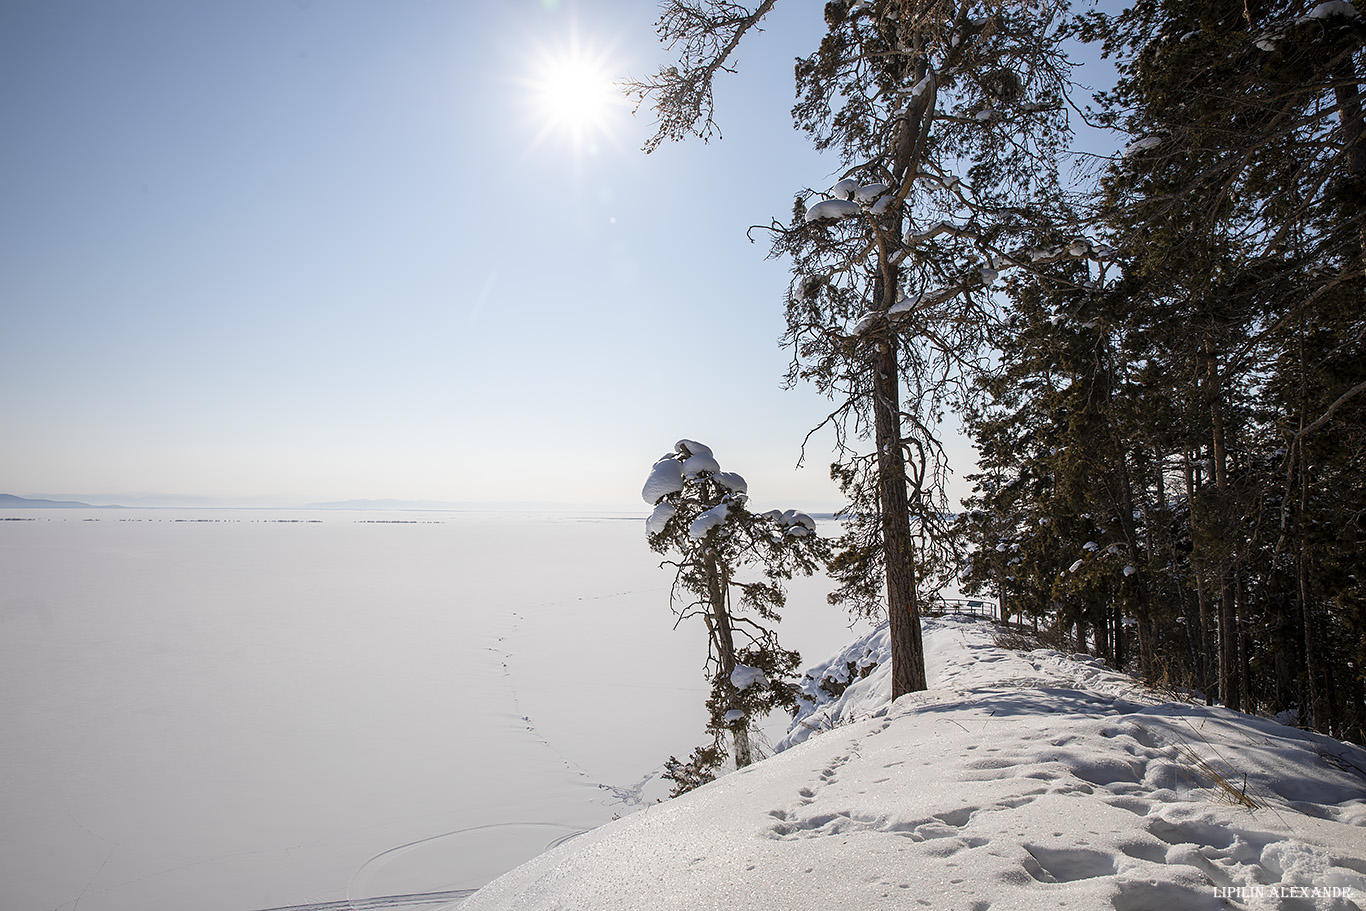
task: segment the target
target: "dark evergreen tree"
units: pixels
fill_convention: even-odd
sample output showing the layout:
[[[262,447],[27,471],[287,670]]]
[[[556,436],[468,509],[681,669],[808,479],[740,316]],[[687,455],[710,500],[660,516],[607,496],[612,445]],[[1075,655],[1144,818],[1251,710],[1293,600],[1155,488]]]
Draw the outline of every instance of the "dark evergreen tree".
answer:
[[[776,709],[795,710],[796,689],[789,681],[798,668],[799,653],[781,648],[775,630],[785,598],[785,583],[796,573],[810,575],[828,556],[828,544],[817,535],[813,519],[793,510],[756,514],[749,511],[746,481],[736,473],[722,471],[708,446],[683,439],[654,465],[641,494],[654,509],[646,525],[650,548],[671,558],[664,562],[676,570],[671,600],[679,620],[700,618],[707,627],[709,649],[705,668],[712,687],[707,703],[712,742],[697,749],[686,763],[671,756],[665,775],[676,782],[675,794],[709,780],[726,756],[722,736],[729,732],[737,769],[757,759],[749,737],[753,722]]]
[[[1126,644],[1145,673],[1206,690],[1231,707],[1260,711],[1296,710],[1302,722],[1338,736],[1363,739],[1363,534],[1366,530],[1366,486],[1362,472],[1366,382],[1366,286],[1363,274],[1365,161],[1360,94],[1366,25],[1346,3],[1151,1],[1117,13],[1082,16],[1077,34],[1101,42],[1121,70],[1117,89],[1102,98],[1098,118],[1126,134],[1127,145],[1098,187],[1095,225],[1117,249],[1118,268],[1067,292],[1065,274],[1026,284],[1013,295],[1010,316],[1017,340],[1003,339],[1002,376],[983,385],[986,400],[973,418],[984,462],[970,523],[978,536],[994,535],[1008,550],[975,558],[969,578],[975,586],[1005,581],[1035,599],[1054,579],[1052,609],[1093,625],[1088,641],[1121,657]],[[1099,553],[1119,545],[1132,588],[1087,590],[1086,558],[1074,574],[1028,560],[1027,517],[1051,511],[1076,519],[1111,517],[1089,529]],[[1094,599],[1115,604],[1122,622],[1098,628],[1083,606]],[[1127,643],[1123,617],[1136,621]]]

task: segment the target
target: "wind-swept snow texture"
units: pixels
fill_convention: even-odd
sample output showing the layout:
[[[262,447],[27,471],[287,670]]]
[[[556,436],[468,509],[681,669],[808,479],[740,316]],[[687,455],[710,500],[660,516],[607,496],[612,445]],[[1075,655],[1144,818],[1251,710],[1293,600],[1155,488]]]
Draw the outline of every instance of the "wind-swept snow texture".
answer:
[[[926,621],[926,654],[932,689],[887,704],[886,661],[848,687],[839,700],[806,711],[807,740],[747,769],[574,839],[494,881],[461,906],[461,910],[578,908],[617,909],[954,909],[1173,911],[1228,908],[1355,909],[1366,903],[1366,750],[1264,720],[1202,705],[1163,701],[1095,660],[1044,650],[1017,652],[996,647],[987,623]],[[817,669],[818,673],[885,654],[885,635],[875,632]]]

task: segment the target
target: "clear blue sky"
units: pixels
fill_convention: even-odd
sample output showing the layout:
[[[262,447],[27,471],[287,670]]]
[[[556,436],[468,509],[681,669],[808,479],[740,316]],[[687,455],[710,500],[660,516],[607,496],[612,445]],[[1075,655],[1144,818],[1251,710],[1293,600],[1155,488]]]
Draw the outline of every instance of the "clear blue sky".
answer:
[[[783,3],[719,88],[720,140],[639,151],[652,119],[616,106],[591,130],[551,123],[541,96],[548,63],[576,52],[599,58],[613,75],[644,75],[664,61],[649,0],[506,0],[502,2],[314,0],[8,0],[0,9],[0,143],[0,338],[0,493],[85,496],[198,495],[268,504],[344,499],[542,500],[633,505],[651,462],[682,436],[710,444],[724,467],[747,476],[756,505],[830,508],[840,499],[827,477],[830,437],[818,437],[807,470],[794,471],[803,435],[829,410],[813,393],[780,390],[787,354],[778,347],[787,269],[745,238],[746,227],[788,215],[795,190],[827,186],[838,162],[820,159],[791,128],[792,58],[814,47],[822,30],[820,3]]]

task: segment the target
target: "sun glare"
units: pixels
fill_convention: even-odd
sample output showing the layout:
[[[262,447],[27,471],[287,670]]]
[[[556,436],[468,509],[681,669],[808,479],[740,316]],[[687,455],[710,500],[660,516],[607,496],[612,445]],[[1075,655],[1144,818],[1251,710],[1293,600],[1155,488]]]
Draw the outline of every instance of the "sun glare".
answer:
[[[542,52],[527,85],[534,115],[540,125],[534,145],[557,139],[567,141],[580,151],[592,151],[599,140],[608,137],[612,129],[614,116],[622,112],[625,102],[615,85],[606,56],[577,47],[563,50]]]

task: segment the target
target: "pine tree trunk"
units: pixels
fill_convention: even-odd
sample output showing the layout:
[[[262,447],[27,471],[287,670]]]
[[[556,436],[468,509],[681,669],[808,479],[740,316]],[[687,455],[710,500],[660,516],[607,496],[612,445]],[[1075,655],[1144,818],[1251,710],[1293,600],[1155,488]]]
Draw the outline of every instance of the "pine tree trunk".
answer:
[[[1304,725],[1314,730],[1326,732],[1330,729],[1329,718],[1329,707],[1322,698],[1320,682],[1323,669],[1319,658],[1313,605],[1309,588],[1303,540],[1304,531],[1300,530],[1296,559],[1297,593],[1300,604],[1304,643],[1306,690],[1301,720]],[[1307,468],[1301,443],[1299,447],[1300,475],[1300,512],[1298,525],[1303,525],[1307,506],[1308,489]]]
[[[1237,588],[1233,558],[1227,552],[1220,554],[1219,565],[1220,593],[1219,622],[1220,674],[1220,697],[1224,705],[1235,710],[1241,710],[1243,702],[1242,696],[1237,601]],[[1225,430],[1223,412],[1223,391],[1217,361],[1207,347],[1208,389],[1210,394],[1211,452],[1216,489],[1219,495],[1219,530],[1227,543],[1230,533],[1236,534],[1229,517],[1231,507],[1227,474]]]
[[[878,344],[873,381],[873,404],[892,663],[891,697],[895,700],[906,693],[927,690],[920,614],[916,594],[916,580],[907,483],[906,458],[901,439],[900,372],[897,343],[894,336]],[[918,174],[928,132],[933,119],[934,87],[912,99],[891,140],[893,186],[900,186]],[[878,256],[878,272],[874,282],[874,308],[886,311],[894,305],[900,278],[892,257],[900,250],[903,234],[902,215],[889,216]],[[917,43],[902,49],[910,54],[906,59],[916,61],[911,78],[918,81],[928,70]]]
[[[711,632],[719,666],[719,673],[725,681],[724,685],[733,698],[736,694],[730,679],[736,667],[736,663],[733,628],[726,600],[729,587],[729,582],[716,560],[708,555],[708,593],[711,611]],[[743,768],[753,762],[748,733],[748,717],[735,721],[729,729],[732,735],[736,768]],[[732,702],[730,708],[738,710],[738,705]]]
[[[731,729],[732,738],[735,756],[736,768],[741,769],[753,763],[752,747],[750,742],[747,719],[735,724]]]
[[[895,342],[888,340],[879,344],[874,385],[875,438],[877,453],[892,665],[891,699],[927,688],[919,608],[916,598],[913,542],[911,536],[904,450],[901,444],[898,369]]]
[[[1139,560],[1140,547],[1134,516],[1134,500],[1131,477],[1125,453],[1120,447],[1116,463],[1117,473],[1120,485],[1121,501],[1117,516],[1132,560],[1137,564]],[[1139,626],[1139,670],[1141,679],[1150,679],[1152,672],[1152,651],[1150,639],[1146,634],[1151,611],[1145,573],[1139,573],[1134,580],[1135,590],[1136,613]]]
[[[1366,121],[1363,117],[1363,107],[1358,87],[1355,64],[1350,56],[1345,55],[1335,74],[1338,83],[1334,90],[1339,106],[1348,181],[1356,187],[1366,180]],[[1366,266],[1366,226],[1358,229],[1362,259],[1358,266]]]
[[[1210,670],[1212,664],[1211,629],[1208,599],[1205,586],[1204,568],[1197,555],[1193,553],[1191,557],[1191,568],[1196,590],[1198,618],[1198,651],[1197,680],[1200,687],[1205,690],[1208,698],[1212,676]],[[1188,453],[1183,455],[1187,502],[1190,507],[1193,521],[1196,490],[1194,469]]]

